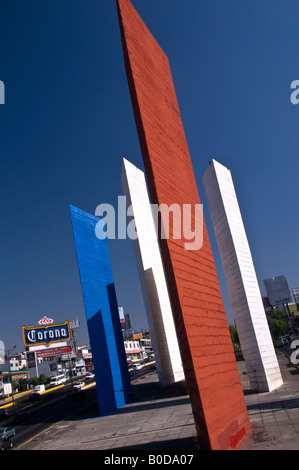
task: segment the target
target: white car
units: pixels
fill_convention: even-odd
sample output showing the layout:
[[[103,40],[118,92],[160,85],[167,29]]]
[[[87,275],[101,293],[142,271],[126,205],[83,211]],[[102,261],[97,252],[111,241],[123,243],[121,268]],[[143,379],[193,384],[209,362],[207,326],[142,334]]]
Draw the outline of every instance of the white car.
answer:
[[[95,374],[91,372],[88,372],[85,377],[85,379],[91,379],[95,378]]]
[[[134,370],[138,370],[142,369],[142,365],[140,364],[133,364],[132,369]]]
[[[74,382],[73,388],[79,390],[84,386],[85,386],[85,383],[83,382],[76,382],[75,384]]]

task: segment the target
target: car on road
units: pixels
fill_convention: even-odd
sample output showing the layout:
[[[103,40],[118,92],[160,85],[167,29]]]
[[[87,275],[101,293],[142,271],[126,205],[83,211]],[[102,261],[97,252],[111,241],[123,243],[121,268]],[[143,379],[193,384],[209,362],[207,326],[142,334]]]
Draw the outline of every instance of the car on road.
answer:
[[[43,384],[41,385],[39,385],[35,386],[33,390],[32,391],[33,395],[34,393],[39,394],[45,391],[45,385]]]
[[[91,379],[95,378],[95,374],[91,372],[88,372],[85,377],[85,379]]]
[[[9,448],[12,448],[13,446],[13,442],[8,438],[2,438],[0,441],[0,450],[5,450]]]
[[[49,386],[56,386],[64,384],[66,382],[66,378],[62,373],[61,375],[53,376],[50,380]]]
[[[129,371],[130,376],[132,376],[137,375],[137,371],[142,369],[142,365],[141,364],[137,364],[135,363]]]
[[[15,436],[15,429],[10,427],[4,427],[0,428],[0,438],[8,438],[14,436]]]
[[[81,389],[84,385],[85,387],[85,382],[81,381],[83,382],[78,382],[74,383],[73,388],[79,390],[77,389]]]

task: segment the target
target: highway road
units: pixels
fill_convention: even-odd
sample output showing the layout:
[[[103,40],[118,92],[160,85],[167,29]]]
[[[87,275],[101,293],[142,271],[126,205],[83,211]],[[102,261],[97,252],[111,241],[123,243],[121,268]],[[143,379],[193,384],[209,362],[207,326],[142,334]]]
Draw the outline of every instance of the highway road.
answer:
[[[66,394],[53,402],[48,404],[38,410],[31,412],[29,420],[16,427],[16,435],[14,439],[14,444],[16,449],[21,449],[22,447],[28,440],[37,439],[59,421],[63,427],[63,421],[67,420],[78,419],[83,416],[88,417],[93,410],[93,415],[97,415],[97,405],[95,387],[85,392],[85,398],[81,401],[75,402],[71,399],[66,397]]]
[[[9,418],[5,420],[7,426],[11,426],[15,428],[16,434],[13,440],[15,449],[21,448],[24,443],[33,438],[36,438],[56,423],[61,422],[67,419],[79,419],[83,413],[96,415],[97,411],[96,389],[95,386],[85,389],[70,396],[71,384],[69,383],[48,393],[41,395],[37,401],[30,401],[29,397],[15,404],[13,412]],[[23,416],[25,418],[23,422],[15,424],[14,419],[19,416]],[[1,421],[1,427],[5,423]]]
[[[29,440],[42,438],[44,439],[48,430],[57,423],[61,423],[62,428],[64,425],[64,421],[87,418],[98,416],[98,409],[95,382],[88,382],[83,379],[77,378],[76,381],[84,380],[86,385],[81,392],[70,393],[72,386],[70,382],[65,384],[41,395],[39,399],[35,401],[30,400],[30,394],[17,399],[13,409],[9,407],[10,416],[0,422],[0,427],[5,425],[14,427],[16,431],[16,435],[13,439],[14,445],[14,450],[22,450],[22,448]],[[130,378],[132,383],[141,377],[151,371],[151,366],[145,366]],[[24,414],[26,418],[23,423],[13,424],[14,417]]]

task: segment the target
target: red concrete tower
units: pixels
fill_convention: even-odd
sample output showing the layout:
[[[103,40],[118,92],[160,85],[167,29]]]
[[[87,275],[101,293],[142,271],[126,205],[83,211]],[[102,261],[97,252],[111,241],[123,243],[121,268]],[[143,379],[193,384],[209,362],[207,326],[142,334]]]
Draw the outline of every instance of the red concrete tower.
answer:
[[[161,250],[183,365],[194,417],[199,437],[204,446],[209,449],[233,449],[237,447],[249,430],[250,425],[245,401],[235,358],[207,231],[204,224],[203,244],[200,250],[193,251],[184,249],[185,240],[173,238],[171,232],[169,239],[160,240]],[[126,71],[152,204],[180,204],[200,204],[197,187],[178,105],[168,59],[133,7],[129,0],[117,0],[120,26]]]

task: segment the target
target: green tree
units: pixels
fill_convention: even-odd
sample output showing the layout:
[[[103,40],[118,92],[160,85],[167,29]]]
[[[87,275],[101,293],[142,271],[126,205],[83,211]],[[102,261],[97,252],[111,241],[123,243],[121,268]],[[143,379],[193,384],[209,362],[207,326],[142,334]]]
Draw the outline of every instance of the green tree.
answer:
[[[287,314],[283,311],[276,310],[272,310],[268,312],[267,311],[266,315],[269,327],[271,333],[273,338],[275,339],[281,336],[283,336],[287,333],[288,329],[289,320]]]
[[[20,378],[18,384],[18,388],[19,392],[25,391],[27,388],[27,380],[25,379]]]
[[[45,374],[41,374],[39,377],[39,383],[41,384],[45,384],[47,382],[47,378]]]
[[[240,348],[240,341],[238,335],[237,328],[233,325],[229,325],[229,329],[232,341],[235,350]]]
[[[30,378],[30,384],[32,387],[36,387],[34,386],[38,385],[38,381],[37,377],[32,377],[34,378]]]

